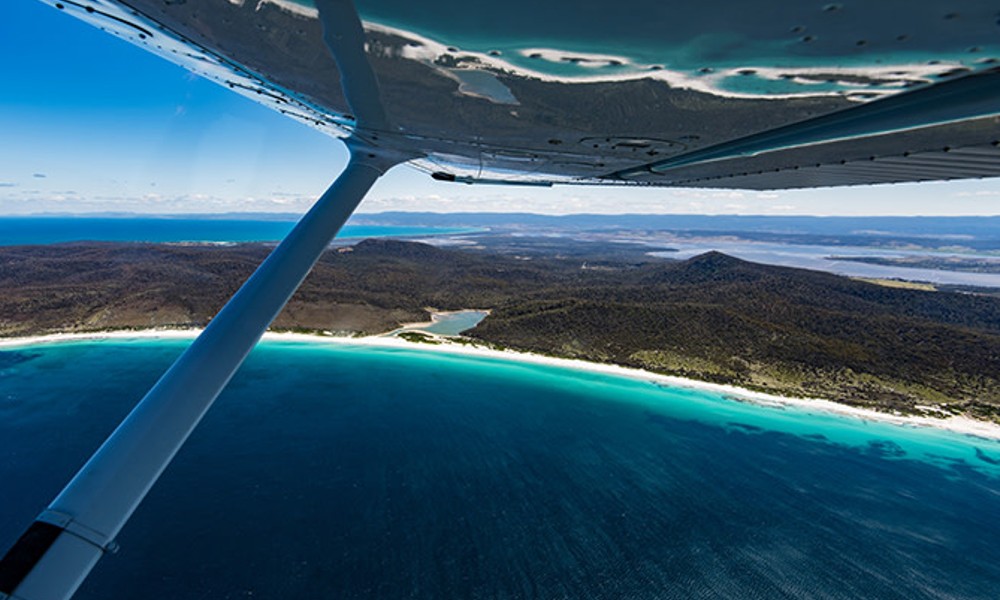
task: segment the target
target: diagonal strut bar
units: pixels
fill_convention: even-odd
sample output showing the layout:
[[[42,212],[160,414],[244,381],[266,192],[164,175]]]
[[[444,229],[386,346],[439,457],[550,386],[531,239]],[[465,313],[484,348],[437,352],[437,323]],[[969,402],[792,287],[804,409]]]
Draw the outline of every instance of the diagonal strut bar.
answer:
[[[57,600],[70,598],[106,550],[113,550],[115,537],[266,330],[376,180],[391,167],[413,156],[376,147],[377,133],[388,127],[380,100],[377,81],[364,52],[364,30],[351,0],[317,0],[327,44],[341,72],[341,84],[359,126],[347,143],[351,156],[346,169],[155,385],[55,499],[0,560],[0,600]]]
[[[0,595],[27,600],[49,600],[70,597],[105,551],[113,548],[113,539],[296,289],[371,186],[394,162],[361,148],[353,151],[346,169],[150,391],[35,522],[0,561]]]

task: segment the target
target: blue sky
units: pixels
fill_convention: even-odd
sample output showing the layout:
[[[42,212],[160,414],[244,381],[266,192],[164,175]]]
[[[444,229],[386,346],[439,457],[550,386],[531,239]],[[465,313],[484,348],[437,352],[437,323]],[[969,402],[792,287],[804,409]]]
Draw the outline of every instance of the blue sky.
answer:
[[[178,213],[253,211],[304,212],[341,169],[347,156],[340,142],[310,129],[35,0],[7,0],[0,33],[0,214],[117,212]],[[851,215],[880,214],[1000,214],[1000,180],[990,180],[778,192],[599,188],[563,186],[547,189],[458,185],[435,182],[425,175],[404,167],[395,170],[377,184],[360,208],[363,213],[390,210],[471,211],[519,211],[555,214],[581,212],[613,213],[788,214]]]

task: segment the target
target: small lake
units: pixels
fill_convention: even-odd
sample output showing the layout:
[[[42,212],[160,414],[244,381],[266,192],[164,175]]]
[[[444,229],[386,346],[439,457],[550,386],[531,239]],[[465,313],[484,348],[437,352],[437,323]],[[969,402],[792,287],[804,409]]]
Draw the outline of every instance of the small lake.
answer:
[[[457,336],[463,332],[473,328],[487,316],[490,312],[479,310],[459,310],[461,311],[438,312],[432,313],[432,324],[418,324],[408,325],[391,333],[395,334],[405,331],[420,331],[445,336]]]

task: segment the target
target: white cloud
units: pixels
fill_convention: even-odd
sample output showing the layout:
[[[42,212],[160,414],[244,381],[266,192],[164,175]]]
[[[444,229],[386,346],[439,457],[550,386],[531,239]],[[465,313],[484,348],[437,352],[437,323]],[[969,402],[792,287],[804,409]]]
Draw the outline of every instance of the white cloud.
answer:
[[[996,197],[1000,196],[1000,190],[976,190],[974,191],[962,191],[951,194],[954,197]]]

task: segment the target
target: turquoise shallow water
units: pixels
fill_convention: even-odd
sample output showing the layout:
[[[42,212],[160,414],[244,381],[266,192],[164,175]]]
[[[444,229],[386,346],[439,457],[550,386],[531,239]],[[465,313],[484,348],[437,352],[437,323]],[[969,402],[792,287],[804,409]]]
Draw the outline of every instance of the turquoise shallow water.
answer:
[[[363,598],[697,598],[993,598],[1000,577],[1000,443],[927,429],[914,429],[735,402],[707,392],[664,388],[651,383],[543,366],[413,351],[270,341],[257,349],[122,533],[120,553],[102,560],[77,598],[316,597]],[[0,543],[7,546],[61,487],[187,342],[108,340],[8,349],[0,353]]]

